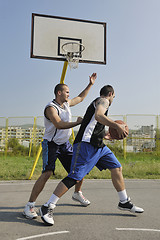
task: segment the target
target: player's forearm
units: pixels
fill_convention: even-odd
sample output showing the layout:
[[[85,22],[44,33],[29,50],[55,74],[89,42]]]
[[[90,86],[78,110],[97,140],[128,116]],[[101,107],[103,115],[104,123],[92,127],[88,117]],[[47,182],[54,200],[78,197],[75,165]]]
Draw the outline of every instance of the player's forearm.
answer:
[[[117,129],[118,128],[118,124],[109,118],[104,115],[96,115],[95,118],[98,122],[106,126],[111,127]]]
[[[61,121],[59,122],[54,126],[58,129],[68,129],[76,126],[80,124],[80,123],[76,121],[77,122],[67,122]]]
[[[89,83],[87,86],[78,96],[82,102],[84,99],[87,95],[93,84]]]

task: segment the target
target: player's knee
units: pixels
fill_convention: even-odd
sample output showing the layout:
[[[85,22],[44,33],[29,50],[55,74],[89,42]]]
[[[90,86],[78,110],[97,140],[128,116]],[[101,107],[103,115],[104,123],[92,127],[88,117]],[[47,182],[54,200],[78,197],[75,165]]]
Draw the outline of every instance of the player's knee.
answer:
[[[122,172],[122,165],[121,167],[115,168],[114,169],[110,169],[111,173],[114,174],[121,174]]]
[[[76,180],[76,183],[80,183],[82,181],[80,180]]]
[[[71,178],[67,176],[67,177],[62,180],[63,184],[69,189],[74,186],[77,182],[77,180]]]

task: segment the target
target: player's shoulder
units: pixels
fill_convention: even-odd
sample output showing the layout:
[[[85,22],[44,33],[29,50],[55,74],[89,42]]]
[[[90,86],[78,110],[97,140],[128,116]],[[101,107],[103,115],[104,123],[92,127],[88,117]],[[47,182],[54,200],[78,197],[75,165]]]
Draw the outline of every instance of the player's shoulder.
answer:
[[[103,107],[108,107],[109,105],[109,100],[103,97],[100,97],[96,99],[95,104],[96,106],[101,105],[105,106]]]
[[[50,101],[46,104],[46,108],[48,106],[54,106],[56,103],[54,99]]]
[[[48,110],[46,111],[55,110],[59,113],[59,105],[53,100],[49,102],[48,103],[45,107],[45,111]]]

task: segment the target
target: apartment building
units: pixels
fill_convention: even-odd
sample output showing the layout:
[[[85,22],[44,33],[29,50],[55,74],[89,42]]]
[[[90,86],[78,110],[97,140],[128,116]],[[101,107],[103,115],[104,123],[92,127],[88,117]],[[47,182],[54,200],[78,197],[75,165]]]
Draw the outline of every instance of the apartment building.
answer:
[[[6,139],[10,139],[14,138],[18,139],[19,143],[22,145],[29,147],[29,144],[31,140],[34,141],[36,141],[37,144],[40,143],[42,138],[43,138],[44,132],[44,128],[42,127],[38,127],[35,129],[32,128],[34,127],[13,126],[15,127],[8,127],[8,129],[4,128],[0,128],[0,149],[3,150],[4,150],[6,142]]]

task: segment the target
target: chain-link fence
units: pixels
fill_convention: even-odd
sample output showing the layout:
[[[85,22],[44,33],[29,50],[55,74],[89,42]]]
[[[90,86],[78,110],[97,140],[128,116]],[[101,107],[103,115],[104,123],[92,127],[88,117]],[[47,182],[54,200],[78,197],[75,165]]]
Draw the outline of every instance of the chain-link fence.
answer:
[[[140,152],[151,152],[156,151],[154,152],[160,153],[160,115],[155,115],[133,114],[129,114],[125,115],[110,115],[109,117],[113,120],[117,120],[117,119],[125,121],[128,125],[129,129],[129,135],[126,139],[118,141],[117,140],[109,141],[105,141],[105,143],[113,146],[118,143],[123,150],[124,156],[126,159],[127,153],[131,152],[135,153]],[[4,117],[0,117],[0,152],[6,155],[13,150],[7,145],[11,139],[17,139],[20,145],[24,146],[28,148],[28,155],[30,156],[31,154],[36,155],[44,133],[44,129],[43,116],[37,117],[10,117],[6,118]],[[75,136],[80,126],[74,127],[74,133],[71,137],[71,142],[73,142],[74,134]],[[76,121],[77,116],[73,116],[73,121]]]
[[[5,153],[6,156],[8,152],[12,151],[13,150],[9,148],[9,141],[13,139],[17,139],[19,144],[29,149],[28,152],[29,157],[32,151],[34,151],[33,155],[37,154],[36,153],[35,150],[36,148],[40,143],[43,137],[44,131],[43,117],[13,117],[5,118],[1,117],[0,120],[0,151],[1,153]]]

